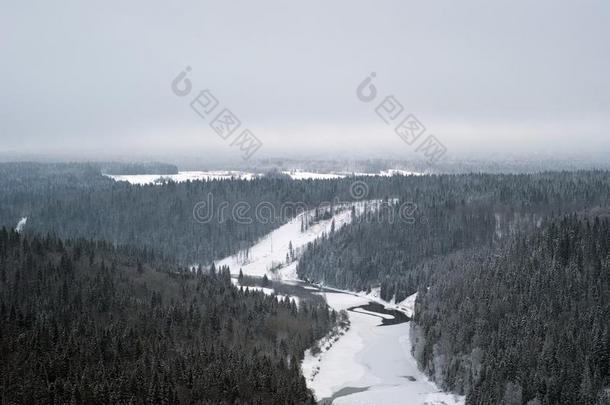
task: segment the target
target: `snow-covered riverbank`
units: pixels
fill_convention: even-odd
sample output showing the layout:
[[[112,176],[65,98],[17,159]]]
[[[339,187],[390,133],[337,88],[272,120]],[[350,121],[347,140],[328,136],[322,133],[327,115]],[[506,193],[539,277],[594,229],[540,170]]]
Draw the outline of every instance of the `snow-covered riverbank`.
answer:
[[[410,355],[409,322],[392,325],[380,326],[381,315],[365,310],[349,310],[350,328],[337,340],[322,346],[322,352],[315,356],[308,351],[302,364],[302,370],[309,388],[313,390],[317,399],[333,404],[434,405],[458,405],[464,403],[464,398],[440,391],[418,368],[415,359]],[[332,219],[320,222],[301,233],[301,219],[297,218],[272,232],[249,249],[247,259],[243,253],[226,258],[218,262],[216,266],[229,265],[233,274],[238,274],[240,267],[245,275],[266,276],[288,283],[296,279],[296,261],[286,265],[286,256],[290,249],[297,250],[331,230]],[[339,311],[376,302],[409,314],[413,307],[414,295],[401,303],[386,303],[376,296],[377,291],[367,294],[325,290],[322,294],[331,308]],[[333,216],[337,229],[351,220],[351,209],[346,209]],[[365,209],[366,203],[361,201],[356,208],[360,212]],[[370,203],[372,207],[378,203]]]
[[[415,360],[410,353],[409,322],[394,325],[380,326],[379,315],[350,311],[349,316],[351,322],[350,329],[327,350],[314,357],[308,350],[302,365],[302,369],[308,384],[319,400],[332,398],[332,404],[367,405],[371,404],[432,405],[458,405],[464,403],[464,398],[448,393],[444,393],[419,370]],[[368,303],[369,299],[361,296],[336,292],[325,292],[328,305],[337,311]]]

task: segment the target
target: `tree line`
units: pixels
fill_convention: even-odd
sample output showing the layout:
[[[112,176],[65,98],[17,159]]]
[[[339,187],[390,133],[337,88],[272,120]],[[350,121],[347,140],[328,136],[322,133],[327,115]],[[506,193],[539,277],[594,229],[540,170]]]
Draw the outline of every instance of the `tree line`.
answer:
[[[521,175],[492,175],[484,174],[429,176],[418,178],[392,178],[385,180],[391,185],[398,200],[387,199],[385,204],[379,210],[371,210],[360,215],[355,214],[352,223],[310,244],[300,260],[297,269],[300,277],[351,290],[364,291],[374,287],[381,287],[381,297],[386,300],[401,301],[418,290],[420,286],[429,284],[432,273],[426,263],[438,257],[472,248],[494,248],[515,234],[535,228],[547,216],[606,207],[610,206],[610,174],[602,171],[556,172]],[[401,219],[401,207],[410,202],[416,205],[411,223]]]

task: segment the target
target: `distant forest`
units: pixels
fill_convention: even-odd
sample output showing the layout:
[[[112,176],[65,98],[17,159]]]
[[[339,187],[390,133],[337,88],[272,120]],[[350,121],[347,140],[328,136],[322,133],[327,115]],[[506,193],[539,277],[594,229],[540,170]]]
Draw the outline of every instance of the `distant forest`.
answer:
[[[108,163],[99,163],[94,166],[99,167],[102,173],[112,175],[132,175],[155,174],[165,175],[176,174],[178,173],[178,167],[174,165],[156,162],[146,163],[121,163],[112,162]]]
[[[324,201],[330,202],[336,197],[349,200],[349,182],[317,181],[296,182],[285,177],[266,177],[254,180],[219,180],[179,183],[169,182],[159,185],[134,186],[124,182],[117,182],[101,175],[100,165],[57,164],[51,165],[27,163],[23,164],[0,164],[0,224],[13,227],[23,216],[28,218],[25,231],[35,233],[54,233],[61,237],[74,238],[79,237],[105,240],[117,245],[128,245],[149,248],[188,264],[201,263],[208,264],[248,246],[298,213],[297,203],[313,208]],[[195,204],[208,201],[212,197],[212,217],[205,224],[194,219]],[[234,220],[231,214],[235,206],[242,202],[250,205],[251,209],[245,214],[251,222]],[[265,221],[255,219],[255,207],[262,202],[272,207],[271,211],[262,211]]]
[[[415,226],[407,226],[403,223],[395,223],[386,235],[401,234],[398,238],[390,237],[389,244],[409,239],[413,240],[436,239],[429,248],[445,251],[466,244],[487,243],[495,225],[494,213],[499,213],[502,228],[519,226],[515,216],[560,211],[566,211],[606,204],[609,198],[608,172],[563,172],[534,175],[488,175],[484,174],[347,178],[343,179],[294,181],[284,176],[273,176],[250,180],[219,180],[140,186],[134,186],[102,176],[100,165],[12,163],[0,165],[0,224],[13,227],[23,216],[28,218],[26,232],[45,233],[50,232],[66,238],[82,237],[108,241],[116,244],[150,248],[186,263],[208,263],[237,252],[294,216],[296,209],[281,210],[287,202],[313,208],[324,202],[354,201],[349,189],[356,178],[365,182],[367,187],[366,199],[392,198],[417,205]],[[213,198],[213,217],[207,224],[194,221],[193,210],[198,202],[207,202],[210,194]],[[354,281],[341,281],[343,270],[339,269],[335,280],[328,281],[340,286],[364,286],[376,280],[356,275]],[[247,202],[252,208],[246,215],[252,223],[234,221],[230,215],[238,202]],[[262,201],[274,208],[274,217],[266,221],[256,220],[254,209]],[[400,282],[411,291],[418,284],[405,279]],[[382,265],[382,272],[397,272]],[[363,272],[357,268],[351,271],[357,274]]]
[[[401,301],[418,290],[421,285],[428,285],[431,275],[430,267],[426,264],[430,259],[471,248],[492,248],[513,235],[533,229],[547,216],[588,210],[593,212],[610,206],[610,175],[606,172],[564,172],[523,175],[467,175],[395,178],[387,179],[401,199],[395,203],[389,201],[385,208],[377,212],[369,212],[356,218],[353,223],[311,244],[299,262],[298,269],[299,277],[361,292],[380,285],[382,299]],[[400,219],[400,204],[409,200],[417,205],[411,224]]]

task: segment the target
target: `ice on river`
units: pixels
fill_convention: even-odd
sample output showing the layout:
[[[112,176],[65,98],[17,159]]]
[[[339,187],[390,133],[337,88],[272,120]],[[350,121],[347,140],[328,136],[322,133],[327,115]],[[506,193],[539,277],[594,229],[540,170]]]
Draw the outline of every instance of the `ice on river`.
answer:
[[[302,369],[307,381],[308,387],[313,390],[318,400],[334,398],[332,404],[429,405],[464,405],[464,397],[443,392],[418,369],[416,362],[410,353],[409,322],[393,325],[379,326],[379,319],[378,315],[349,311],[349,317],[351,322],[350,329],[326,351],[315,357],[308,351],[302,364]],[[366,304],[370,300],[361,296],[341,293],[327,292],[325,296],[329,305],[336,310],[346,309],[355,306]],[[347,395],[337,396],[341,392],[347,392]],[[348,388],[361,388],[354,390],[345,390]]]
[[[314,357],[308,350],[302,363],[302,370],[309,388],[314,392],[318,400],[331,399],[333,404],[402,405],[464,405],[464,397],[443,392],[420,371],[410,352],[409,322],[393,325],[378,326],[380,322],[379,314],[370,314],[365,311],[349,311],[350,329],[337,339],[324,339],[321,353]],[[301,218],[298,218],[276,229],[250,248],[247,261],[243,260],[243,254],[229,257],[218,262],[216,266],[229,265],[233,274],[238,274],[240,267],[244,274],[258,276],[268,275],[289,284],[291,279],[296,279],[296,262],[283,266],[279,271],[270,271],[281,263],[285,263],[290,241],[297,250],[325,233],[330,232],[331,220],[322,221],[301,233]],[[337,311],[374,302],[382,303],[388,307],[412,314],[415,295],[399,303],[381,301],[376,289],[369,294],[352,294],[332,291],[323,293],[329,306]],[[336,230],[352,219],[349,207],[334,216]],[[356,211],[364,211],[366,204],[374,208],[379,202],[359,202]]]

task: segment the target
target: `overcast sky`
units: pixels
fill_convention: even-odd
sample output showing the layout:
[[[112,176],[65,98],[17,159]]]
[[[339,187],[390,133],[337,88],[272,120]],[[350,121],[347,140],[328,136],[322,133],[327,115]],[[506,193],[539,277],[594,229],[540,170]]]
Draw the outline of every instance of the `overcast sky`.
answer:
[[[0,152],[65,154],[80,158],[131,157],[240,157],[239,152],[209,127],[210,117],[202,120],[188,105],[200,90],[209,89],[224,108],[228,108],[264,143],[256,157],[320,155],[408,157],[413,151],[375,113],[376,104],[391,94],[448,148],[448,154],[493,153],[591,154],[610,151],[610,2],[606,1],[359,1],[206,1],[178,2],[141,0],[92,2],[76,1],[3,1],[0,14]],[[379,98],[367,104],[356,98],[356,87],[373,71]],[[189,65],[192,95],[180,98],[171,91],[171,81]]]

